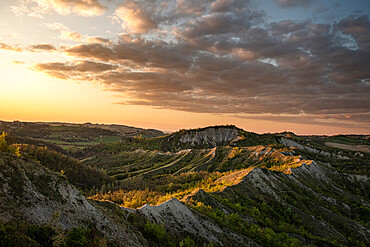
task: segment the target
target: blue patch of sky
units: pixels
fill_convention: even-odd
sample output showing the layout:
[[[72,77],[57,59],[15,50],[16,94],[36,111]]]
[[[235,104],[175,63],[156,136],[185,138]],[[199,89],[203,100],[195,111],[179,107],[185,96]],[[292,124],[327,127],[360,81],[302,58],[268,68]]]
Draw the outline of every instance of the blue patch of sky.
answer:
[[[370,15],[370,0],[316,0],[309,6],[283,7],[279,6],[274,0],[267,0],[261,1],[255,0],[254,5],[260,10],[265,11],[266,15],[266,22],[276,22],[284,20],[302,20],[311,19],[315,23],[331,23],[337,21],[350,15]]]

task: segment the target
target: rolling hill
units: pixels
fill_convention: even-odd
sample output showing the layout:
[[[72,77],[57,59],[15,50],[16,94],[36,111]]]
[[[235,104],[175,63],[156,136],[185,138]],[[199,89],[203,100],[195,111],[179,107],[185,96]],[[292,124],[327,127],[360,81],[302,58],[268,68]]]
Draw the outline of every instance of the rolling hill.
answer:
[[[118,142],[111,142],[88,145],[72,157],[52,149],[48,151],[38,151],[29,144],[25,147],[19,144],[12,144],[20,148],[20,158],[10,154],[1,153],[3,171],[0,175],[1,195],[5,203],[1,204],[1,221],[8,222],[21,219],[29,224],[45,226],[55,212],[71,209],[79,215],[65,212],[62,222],[75,222],[63,231],[66,240],[70,231],[82,224],[104,236],[112,243],[122,246],[165,246],[368,246],[370,242],[369,218],[370,212],[369,153],[349,150],[326,145],[327,142],[346,143],[346,145],[368,145],[368,136],[298,136],[291,133],[265,134],[261,135],[243,130],[231,125],[179,131],[171,134],[151,138],[125,137]],[[74,169],[90,174],[97,173],[90,178],[86,175],[77,176],[73,173]],[[118,229],[126,229],[126,233],[118,239]],[[70,192],[67,200],[63,193],[65,186]],[[61,175],[62,169],[70,172]],[[114,131],[102,128],[98,131]],[[36,221],[38,213],[42,220]],[[34,212],[32,217],[25,212]],[[82,195],[74,186],[82,190]],[[102,179],[94,180],[98,176]]]

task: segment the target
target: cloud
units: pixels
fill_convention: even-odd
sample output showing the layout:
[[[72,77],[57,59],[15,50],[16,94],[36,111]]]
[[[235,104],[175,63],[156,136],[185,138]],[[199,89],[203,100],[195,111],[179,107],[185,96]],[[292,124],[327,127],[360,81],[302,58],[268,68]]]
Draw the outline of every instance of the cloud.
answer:
[[[316,0],[275,0],[279,6],[280,5],[282,7],[306,7],[311,5]]]
[[[88,37],[84,40],[88,43],[99,43],[106,44],[111,42],[110,39],[102,38],[103,37],[98,37],[94,36],[96,37]]]
[[[102,44],[95,43],[93,44],[82,44],[74,46],[68,47],[64,50],[65,53],[72,56],[84,58],[92,58],[99,59],[103,61],[108,61],[114,59],[115,59],[116,55],[110,47],[102,45]]]
[[[151,18],[150,14],[137,2],[126,1],[125,4],[116,9],[115,14],[122,22],[122,27],[133,33],[146,33],[150,30],[156,28],[156,24]]]
[[[309,20],[301,22],[299,22],[291,20],[285,20],[283,21],[270,23],[270,27],[274,33],[279,35],[291,33],[298,30],[304,29],[310,21]]]
[[[91,61],[72,61],[74,62],[59,63],[61,62],[39,63],[33,66],[33,69],[37,71],[43,71],[51,76],[56,77],[62,79],[68,79],[72,78],[76,80],[86,80],[92,73],[95,76],[106,71],[114,70],[119,67],[117,65],[104,63]]]
[[[100,37],[92,37],[85,35],[81,34],[81,33],[70,30],[71,29],[61,23],[44,23],[45,26],[54,31],[60,32],[59,33],[59,38],[66,40],[70,40],[79,42],[96,43],[109,43],[110,41],[111,40]]]
[[[52,51],[57,51],[57,49],[54,45],[50,44],[38,44],[32,45],[25,47],[21,47],[18,45],[8,44],[4,43],[0,43],[0,49],[5,50],[18,52],[29,51],[33,52]]]
[[[120,35],[116,42],[96,37],[79,36],[80,44],[58,49],[74,59],[84,59],[86,62],[76,61],[68,63],[47,63],[35,65],[34,69],[55,77],[78,81],[82,80],[101,85],[107,89],[124,94],[120,104],[130,104],[192,112],[243,115],[269,116],[270,120],[279,119],[316,124],[340,124],[353,126],[357,123],[364,127],[369,118],[370,107],[370,71],[369,32],[370,22],[368,16],[349,16],[334,23],[322,23],[309,20],[286,20],[278,22],[268,23],[263,12],[252,9],[248,1],[229,0],[207,1],[126,1],[117,10],[129,31]],[[72,31],[60,25],[56,24],[50,27],[60,31]],[[294,6],[302,3],[294,0]],[[187,10],[178,6],[188,6]]]
[[[244,9],[248,8],[250,0],[218,0],[216,1],[215,1],[211,4],[211,8],[212,12],[231,12],[236,10],[237,9],[241,10]]]
[[[25,62],[21,61],[13,61],[14,64],[25,64]]]
[[[26,16],[34,17],[43,18],[43,15],[51,11],[54,11],[62,15],[66,15],[75,14],[83,16],[94,16],[101,15],[108,9],[97,0],[41,0],[19,0],[18,5],[10,6],[11,11],[18,16]]]
[[[4,43],[0,43],[0,49],[4,50],[13,51],[19,52],[23,51],[23,49],[17,46]]]
[[[77,32],[73,31],[71,31],[68,27],[61,23],[44,23],[45,26],[52,30],[59,32],[59,38],[67,40],[80,41],[82,41],[83,35]]]
[[[57,50],[55,46],[51,44],[35,44],[37,45],[33,45],[29,47],[28,48],[32,51],[52,51]]]
[[[348,16],[348,17],[341,20],[337,23],[336,28],[341,31],[345,34],[351,35],[355,40],[362,50],[370,51],[370,23],[369,16],[367,15],[363,15],[361,16]]]

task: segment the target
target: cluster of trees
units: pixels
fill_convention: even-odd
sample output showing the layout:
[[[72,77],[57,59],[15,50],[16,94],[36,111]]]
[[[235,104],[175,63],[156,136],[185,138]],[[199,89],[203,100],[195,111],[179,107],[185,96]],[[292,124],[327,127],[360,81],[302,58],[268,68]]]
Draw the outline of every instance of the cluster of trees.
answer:
[[[32,145],[23,144],[19,144],[18,147],[21,153],[24,158],[28,158],[38,162],[43,166],[51,170],[57,172],[61,172],[63,169],[63,174],[67,177],[68,181],[86,192],[92,193],[100,190],[103,185],[109,183],[111,179],[109,177],[104,170],[95,167],[91,167],[81,163],[77,160],[52,150],[50,150],[46,147],[40,147]]]
[[[264,246],[280,246],[289,247],[302,246],[302,243],[296,238],[290,236],[286,233],[282,233],[276,232],[271,228],[267,227],[262,227],[256,224],[251,223],[247,223],[240,215],[234,213],[226,214],[221,210],[217,208],[213,208],[205,205],[201,202],[194,202],[194,200],[190,206],[202,214],[206,215],[217,222],[220,225],[228,228],[233,230],[254,240]]]
[[[243,130],[239,130],[239,135],[241,138],[237,141],[230,145],[243,147],[247,146],[266,145],[276,144],[277,143],[276,138],[274,134],[257,134],[252,132],[248,132]]]
[[[149,240],[151,242],[151,246],[155,246],[166,247],[166,246],[173,247],[177,246],[182,247],[201,247],[199,246],[208,247],[214,247],[214,244],[212,242],[208,243],[203,243],[203,245],[199,245],[189,236],[181,240],[168,234],[163,224],[158,224],[154,222],[147,221],[144,226],[143,230],[143,234],[145,238]]]
[[[222,247],[209,241],[186,232],[178,233],[170,231],[163,224],[159,224],[153,221],[147,220],[143,215],[137,214],[131,214],[128,216],[128,220],[132,225],[134,227],[143,234],[144,238],[148,241],[148,246],[155,247]]]

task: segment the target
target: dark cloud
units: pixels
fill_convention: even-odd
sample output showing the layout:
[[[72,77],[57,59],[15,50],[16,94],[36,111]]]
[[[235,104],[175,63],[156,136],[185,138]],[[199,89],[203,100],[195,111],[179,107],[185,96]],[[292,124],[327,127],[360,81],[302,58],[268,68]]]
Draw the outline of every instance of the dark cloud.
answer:
[[[370,23],[369,16],[365,15],[361,16],[350,16],[338,22],[336,26],[336,28],[344,33],[344,34],[348,34],[352,36],[363,51],[364,50],[370,52]]]
[[[302,6],[306,7],[311,5],[312,3],[316,1],[317,0],[275,0],[278,4],[279,5],[283,7],[297,7]]]
[[[240,32],[246,30],[250,27],[250,20],[243,15],[235,15],[231,13],[227,12],[223,12],[221,13],[215,13],[205,16],[194,22],[190,20],[189,24],[181,34],[188,38],[192,38],[201,36],[218,34],[227,33],[231,33]]]
[[[55,46],[51,44],[36,44],[38,45],[33,45],[28,48],[32,51],[50,51],[57,50]]]
[[[66,48],[64,51],[67,54],[73,56],[85,58],[93,58],[100,59],[104,61],[111,60],[109,59],[114,59],[115,54],[111,48],[101,44],[95,43],[91,44],[82,44]]]
[[[232,12],[236,10],[240,11],[248,9],[250,1],[246,0],[216,0],[218,1],[214,1],[211,5],[211,11],[214,12]]]
[[[304,122],[323,124],[334,122],[352,125],[359,123],[364,127],[369,118],[370,107],[370,71],[369,46],[370,22],[368,16],[349,16],[335,23],[320,23],[309,20],[300,21],[288,20],[266,24],[263,13],[251,9],[247,1],[227,0],[205,1],[195,1],[132,1],[138,4],[139,18],[148,18],[154,23],[139,28],[144,28],[139,32],[122,34],[116,42],[87,43],[64,48],[63,52],[70,56],[90,60],[68,63],[47,63],[35,65],[35,69],[56,77],[74,80],[85,80],[105,86],[109,90],[123,93],[128,98],[122,99],[121,104],[131,104],[193,112],[214,113],[269,115],[271,120],[287,114],[286,121],[293,121],[305,116]],[[165,28],[168,35],[162,39],[155,35],[154,30]],[[188,13],[185,8],[177,9],[182,4],[193,10]],[[284,1],[295,6],[302,1]],[[170,10],[175,10],[172,14],[168,14]]]
[[[118,65],[102,63],[98,62],[90,61],[77,61],[73,62],[61,63],[59,62],[41,63],[34,65],[34,69],[38,71],[42,71],[54,77],[62,79],[73,79],[80,80],[87,76],[87,77],[91,76],[93,78],[103,72],[117,69]]]
[[[270,27],[274,33],[275,34],[279,34],[279,35],[291,33],[295,31],[303,29],[307,26],[307,22],[309,22],[311,21],[299,22],[291,20],[287,20],[283,21],[270,23]]]

